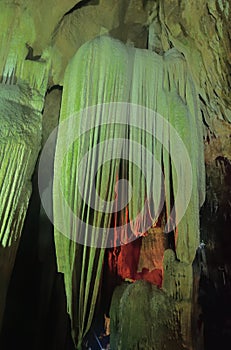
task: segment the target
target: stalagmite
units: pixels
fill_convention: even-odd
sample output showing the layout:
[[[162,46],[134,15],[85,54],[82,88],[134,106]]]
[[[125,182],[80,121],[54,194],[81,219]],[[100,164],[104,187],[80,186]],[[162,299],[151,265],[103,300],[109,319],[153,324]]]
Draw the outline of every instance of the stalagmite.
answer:
[[[167,228],[175,220],[178,227],[171,226],[175,233],[177,259],[191,267],[199,241],[199,209],[204,199],[204,175],[202,133],[198,103],[193,84],[184,57],[174,48],[162,56],[147,50],[141,50],[126,46],[110,37],[100,37],[86,44],[79,49],[66,70],[55,163],[54,194],[54,216],[56,251],[59,271],[64,272],[68,307],[71,316],[74,339],[79,348],[83,337],[89,329],[93,315],[99,287],[104,251],[98,247],[105,247],[111,244],[120,245],[123,238],[133,234],[133,238],[144,233],[147,224],[152,224],[159,218],[155,215],[163,193],[165,198]],[[132,198],[116,217],[118,223],[127,225],[122,234],[115,223],[114,236],[107,236],[108,230],[112,224],[112,207],[118,205],[123,189],[115,195],[116,183],[122,173],[122,178],[127,179],[133,188]],[[181,160],[182,152],[188,153],[192,172],[184,168],[185,164]],[[192,191],[187,202],[187,186],[190,181],[186,176],[192,177]],[[165,179],[157,169],[157,160],[161,164]],[[92,191],[94,178],[99,199]],[[124,109],[125,103],[132,103],[135,108]],[[97,146],[97,152],[89,153],[85,159],[85,153]],[[136,152],[133,140],[140,145],[140,152]],[[105,141],[119,139],[124,141],[111,144]],[[94,106],[87,115],[84,108]],[[149,151],[153,154],[154,160],[150,162]],[[123,157],[134,162],[122,162]],[[104,233],[100,236],[100,227],[104,227]],[[90,209],[90,205],[97,207],[98,211]],[[82,177],[83,190],[79,189]],[[131,124],[129,112],[133,111]],[[152,124],[147,124],[152,114]],[[78,138],[78,133],[88,130]],[[184,289],[182,288],[182,298],[184,298]],[[185,146],[187,151],[179,148]],[[123,112],[124,121],[120,118]],[[140,124],[141,128],[133,127]],[[105,122],[105,115],[109,118]],[[129,144],[123,140],[129,140]]]
[[[180,330],[179,317],[173,299],[169,297],[161,290],[155,286],[144,281],[138,281],[134,283],[124,283],[116,289],[112,299],[111,310],[110,314],[111,318],[110,326],[111,330],[110,345],[112,350],[123,349],[131,350],[144,349],[154,350],[158,349],[179,350],[186,349],[183,345]]]

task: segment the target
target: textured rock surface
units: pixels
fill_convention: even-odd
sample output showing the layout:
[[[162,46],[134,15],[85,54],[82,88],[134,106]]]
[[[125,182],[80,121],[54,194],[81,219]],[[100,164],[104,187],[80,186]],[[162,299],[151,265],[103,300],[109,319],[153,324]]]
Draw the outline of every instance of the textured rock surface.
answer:
[[[0,311],[0,328],[2,320],[7,289],[13,267],[17,249],[31,193],[31,185],[30,181],[34,168],[40,146],[41,136],[41,113],[33,107],[33,102],[36,96],[27,86],[13,86],[0,84],[0,123],[1,127],[0,132],[0,200],[1,204],[0,215],[0,278],[1,282],[0,295],[1,304]]]
[[[170,297],[174,302],[175,307],[177,311],[177,318],[180,324],[180,330],[182,337],[184,346],[188,349],[192,349],[192,342],[193,336],[191,332],[192,330],[192,315],[193,287],[193,272],[192,265],[178,261],[176,259],[174,252],[171,250],[166,250],[164,256],[164,263],[163,270],[164,268],[163,288]]]
[[[78,295],[89,295],[89,289],[93,279],[99,281],[98,275],[92,275],[92,258],[99,274],[101,268],[97,259],[102,259],[103,251],[99,258],[94,248],[84,248],[60,234],[57,227],[63,227],[61,232],[78,242],[84,242],[95,247],[94,236],[99,247],[104,246],[104,236],[98,239],[98,223],[107,228],[111,219],[110,215],[98,211],[96,215],[81,203],[87,203],[88,197],[98,205],[93,193],[85,191],[83,198],[76,186],[76,179],[79,173],[84,172],[84,189],[92,187],[90,175],[104,163],[102,157],[109,157],[105,152],[105,139],[118,138],[129,138],[126,133],[126,128],[115,129],[105,128],[95,129],[93,126],[101,121],[101,103],[122,101],[131,102],[151,108],[161,114],[168,123],[174,126],[184,141],[190,155],[192,170],[192,193],[186,213],[176,228],[176,249],[178,258],[192,270],[192,264],[199,241],[199,210],[204,198],[202,136],[202,122],[198,113],[198,104],[192,83],[182,56],[172,49],[163,57],[151,52],[130,48],[106,36],[102,36],[82,46],[69,65],[65,75],[64,92],[62,102],[61,121],[65,120],[69,123],[65,133],[61,127],[58,134],[55,163],[54,210],[54,220],[58,268],[65,276],[68,309],[73,323],[73,328],[77,339],[87,332],[81,324],[90,324],[91,321],[86,312],[86,298],[78,304],[73,300]],[[145,212],[144,219],[138,215],[142,209],[142,204],[145,200],[144,193],[150,193],[150,199],[157,208],[159,198],[155,188],[161,185],[161,178],[152,179],[152,174],[157,174],[154,161],[149,172],[145,172],[146,183],[142,178],[139,170],[131,165],[125,170],[129,180],[136,190],[128,206],[129,217],[135,221],[131,229],[137,234],[142,233],[143,222],[152,210]],[[155,159],[162,160],[165,177],[166,214],[167,222],[171,217],[171,202],[179,200],[179,186],[174,161],[169,160],[169,154],[163,150],[163,144],[177,154],[179,146],[170,132],[165,134],[163,125],[156,120],[156,128],[163,127],[163,131],[153,152]],[[119,171],[119,161],[110,153],[110,163],[96,176],[96,189],[107,202],[106,213],[114,198],[114,188]],[[67,142],[73,138],[74,121],[70,118],[75,112],[92,105],[100,105],[90,115],[89,119],[83,114],[74,115],[76,125],[74,137],[81,127],[86,128],[85,124],[92,123],[91,131],[77,139],[65,158],[62,171],[61,163],[63,148]],[[63,206],[59,192],[60,180],[61,179],[63,195],[78,218],[82,218],[87,215],[85,227],[73,218],[69,211]],[[131,129],[130,133],[135,140],[148,149],[150,140],[147,133]],[[85,152],[97,143],[101,146],[96,157],[93,152],[86,163],[87,171],[80,163]],[[190,274],[183,285],[181,282],[178,293],[182,293],[182,299],[191,299],[186,288],[191,288],[192,278]],[[186,312],[181,324],[183,328],[190,328],[191,312]],[[136,154],[139,169],[145,168],[146,155]],[[98,286],[95,282],[91,303],[90,315],[92,315]],[[107,110],[107,117],[110,124],[118,105]],[[119,142],[115,143],[112,151],[123,155],[124,150]],[[181,215],[181,206],[176,206],[176,217]],[[143,119],[144,113],[137,111],[136,118]],[[82,266],[77,265],[78,257],[82,255]],[[76,273],[82,278],[78,281],[74,282]],[[113,238],[121,243],[121,236]],[[148,76],[153,76],[153,81],[146,80]],[[173,177],[173,185],[170,181],[170,172]],[[183,337],[189,338],[182,329]],[[190,122],[190,133],[186,132]],[[84,57],[89,58],[81,65]],[[151,215],[152,222],[157,219]],[[183,165],[178,163],[180,170]],[[93,226],[93,232],[88,230]],[[82,312],[82,302],[85,308]],[[89,253],[89,260],[85,260]]]
[[[42,123],[42,112],[49,74],[49,60],[31,57],[28,53],[29,44],[34,41],[36,34],[34,18],[32,17],[26,2],[18,2],[20,3],[1,1],[0,19],[2,28],[1,32],[0,73],[1,80],[0,93],[0,146],[1,150],[0,157],[1,166],[0,175],[0,193],[1,203],[0,218],[1,222],[0,235],[1,248],[0,261],[1,294],[0,329],[3,313],[6,293],[14,263],[22,229],[31,193],[31,179],[41,145]]]
[[[172,48],[182,54],[175,67],[171,55],[169,64],[175,75],[179,73],[178,67],[187,67],[191,74],[196,94],[200,101],[199,107],[204,123],[205,158],[207,178],[207,199],[202,214],[202,233],[208,255],[209,273],[217,288],[226,280],[231,279],[231,265],[229,250],[231,244],[229,238],[230,216],[230,164],[231,160],[230,125],[231,114],[230,91],[230,72],[231,56],[229,27],[231,10],[229,1],[217,0],[181,1],[171,0],[146,1],[138,0],[43,1],[1,0],[0,20],[1,24],[0,80],[4,87],[1,91],[2,96],[0,122],[1,149],[0,158],[1,163],[0,178],[1,215],[0,279],[0,299],[3,301],[13,264],[30,194],[30,181],[39,148],[38,137],[41,131],[40,113],[44,106],[44,99],[47,89],[57,84],[63,85],[65,70],[71,59],[84,43],[102,34],[106,34],[119,39],[131,46],[154,51],[159,55],[166,58],[166,53]],[[199,232],[192,230],[189,236],[180,236],[177,248],[177,261],[167,262],[164,283],[166,293],[176,300],[180,297],[186,301],[179,306],[179,310],[183,309],[185,329],[183,331],[184,339],[189,338],[189,316],[191,312],[190,300],[196,300],[193,290],[192,264],[199,241]],[[58,119],[61,91],[53,91],[46,97],[43,124],[43,142]],[[32,96],[24,95],[26,85],[38,91]],[[28,115],[38,116],[28,121]],[[84,57],[79,65],[83,66],[85,62]],[[174,81],[176,76],[172,75],[169,80]],[[198,220],[198,206],[195,214]],[[147,80],[153,85],[149,75]],[[191,215],[195,208],[190,208]],[[182,315],[177,315],[182,322]],[[225,339],[220,332],[220,338]]]
[[[169,350],[179,350],[184,349],[182,340],[180,336],[177,312],[173,300],[166,295],[163,291],[148,283],[143,281],[138,281],[132,284],[125,284],[120,286],[115,290],[112,301],[110,313],[111,323],[110,322],[111,336],[111,350],[120,350],[124,349],[133,350],[143,349],[158,350],[164,349]]]
[[[210,119],[217,118],[230,121],[231,116],[230,103],[230,65],[231,61],[230,50],[230,34],[228,28],[231,14],[230,3],[227,1],[220,1],[216,0],[208,1],[201,0],[196,2],[178,1],[160,1],[160,21],[163,29],[162,33],[168,38],[168,46],[170,42],[180,50],[185,56],[194,78],[199,93],[202,101],[202,108],[206,122],[210,126]]]
[[[166,235],[164,235],[162,227],[156,227],[149,229],[147,236],[143,237],[142,240],[142,245],[140,253],[138,270],[139,269],[140,272],[144,267],[151,271],[154,269],[162,269],[163,265],[163,261],[164,251],[166,248],[167,244],[166,239]]]
[[[108,34],[115,38],[119,39],[126,43],[127,42],[136,47],[146,48],[147,36],[147,28],[148,12],[145,6],[141,0],[135,1],[121,0],[117,1],[111,0],[102,0],[98,2],[89,1],[88,6],[84,6],[77,11],[75,11],[64,17],[54,33],[52,41],[53,78],[55,83],[62,84],[65,69],[69,60],[73,57],[76,52],[83,44],[92,39],[104,34]]]

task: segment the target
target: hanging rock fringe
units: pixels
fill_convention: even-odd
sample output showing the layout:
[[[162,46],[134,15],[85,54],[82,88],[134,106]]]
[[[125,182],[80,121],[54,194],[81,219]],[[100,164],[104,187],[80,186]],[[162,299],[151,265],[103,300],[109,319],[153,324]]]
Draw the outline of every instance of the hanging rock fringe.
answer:
[[[137,108],[138,113],[133,118],[141,120],[142,130],[131,126],[115,123],[94,127],[100,123],[103,113],[107,112],[109,121],[116,120],[116,116],[121,112],[121,104],[116,105],[109,102],[132,103],[158,113],[171,125],[175,128],[187,148],[192,168],[192,194],[185,214],[175,230],[176,248],[177,259],[191,265],[199,242],[199,209],[204,199],[204,171],[202,129],[197,99],[193,83],[183,56],[173,48],[162,57],[153,52],[128,47],[116,40],[103,36],[83,45],[77,52],[68,66],[65,76],[61,112],[61,123],[75,114],[78,127],[90,129],[72,144],[62,163],[59,156],[59,152],[72,136],[72,119],[65,137],[58,135],[55,162],[54,195],[54,225],[61,220],[64,224],[66,237],[56,229],[55,238],[58,269],[64,273],[68,309],[72,322],[73,336],[79,349],[83,338],[89,329],[92,321],[100,283],[104,254],[104,249],[96,248],[104,246],[108,236],[98,236],[99,227],[109,228],[115,218],[118,224],[129,222],[134,235],[141,234],[146,221],[152,223],[157,219],[151,214],[158,206],[163,189],[164,193],[167,220],[171,219],[173,204],[182,188],[187,184],[187,179],[183,177],[184,184],[178,183],[177,172],[169,153],[181,156],[181,152],[171,133],[171,128],[166,129],[164,123],[160,123],[153,112],[153,123],[162,139],[158,140],[152,136],[153,130],[148,134],[145,129],[146,123],[145,113],[140,114],[141,109]],[[131,162],[121,160],[125,153],[126,143],[114,143],[110,150],[105,149],[105,140],[119,138],[124,140],[129,139],[149,150],[162,167],[165,179],[156,170],[156,161],[149,165],[151,170],[142,175],[142,170],[146,169],[148,160],[145,151],[135,152],[131,146],[128,151],[130,159],[137,159],[139,166]],[[126,207],[115,215],[107,213],[118,200],[121,193],[116,193],[116,182],[121,176],[129,181],[133,188],[132,198]],[[90,232],[80,224],[76,225],[76,221],[64,210],[60,210],[60,197],[56,187],[57,181],[61,183],[63,196],[75,215],[87,224],[96,228]],[[99,211],[93,211],[85,202],[95,198],[91,190],[95,180],[96,191],[106,203]],[[90,154],[82,170],[79,164],[86,153],[97,144],[99,152]],[[84,193],[83,198],[78,189],[78,176],[80,171],[84,172]],[[90,106],[95,106],[94,113],[89,120],[81,111]],[[92,246],[82,245],[75,242],[68,237],[78,241],[79,234],[85,243],[92,241]],[[121,244],[115,226],[114,244]],[[112,156],[103,166],[106,150]],[[149,202],[142,215],[138,215],[142,209],[147,198]],[[180,214],[181,208],[176,207],[175,212],[176,219]],[[128,117],[125,112],[124,118],[125,124]],[[60,173],[61,166],[61,179],[55,176]],[[114,154],[122,155],[114,159]],[[179,170],[184,173],[184,169]],[[153,178],[153,174],[158,174]]]
[[[3,314],[6,294],[11,274],[13,267],[24,221],[31,193],[31,180],[40,147],[41,135],[41,114],[39,110],[34,108],[33,97],[36,99],[36,95],[27,85],[10,85],[0,84],[0,201],[1,205],[0,210],[0,250],[1,254],[0,263],[0,298],[1,302],[0,313],[0,330]]]

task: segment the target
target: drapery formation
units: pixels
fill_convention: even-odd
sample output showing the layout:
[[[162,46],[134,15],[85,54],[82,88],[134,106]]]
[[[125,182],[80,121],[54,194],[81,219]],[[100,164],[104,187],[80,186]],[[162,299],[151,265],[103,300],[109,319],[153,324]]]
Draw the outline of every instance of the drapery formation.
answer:
[[[198,106],[193,84],[183,56],[173,48],[162,57],[147,50],[141,50],[126,46],[119,42],[108,37],[99,37],[81,47],[70,63],[65,74],[64,87],[55,159],[53,196],[56,252],[59,271],[64,272],[68,309],[72,322],[73,336],[79,349],[82,339],[91,326],[99,288],[104,255],[103,247],[121,244],[145,232],[146,227],[157,220],[162,197],[164,196],[166,221],[170,227],[171,221],[178,220],[184,210],[182,203],[187,203],[186,213],[175,229],[177,259],[188,264],[192,264],[199,241],[199,208],[204,199],[204,172],[201,124]],[[177,143],[180,137],[189,155],[192,172],[192,192],[188,203],[184,191],[187,187],[188,180],[184,174],[189,174],[181,161],[182,151],[182,143]],[[131,198],[125,181],[120,184],[117,180],[127,179],[133,189]],[[129,203],[113,214],[125,200]],[[113,236],[107,230],[114,226]],[[84,108],[95,106],[85,113]],[[165,176],[158,169],[158,162]],[[174,133],[174,128],[178,132],[179,138]],[[133,103],[133,107],[124,103]],[[126,225],[124,229],[118,226]]]
[[[6,294],[8,285],[13,267],[21,233],[26,213],[31,192],[31,185],[30,181],[34,168],[37,157],[40,144],[41,130],[41,113],[33,106],[34,98],[38,99],[32,90],[25,85],[8,85],[0,84],[0,185],[0,201],[1,205],[0,212],[0,250],[1,254],[0,265],[0,298],[1,302],[0,313],[0,329],[3,314]]]
[[[0,217],[0,296],[1,303],[0,312],[0,330],[1,328],[1,321],[5,304],[5,297],[14,263],[22,229],[31,193],[31,177],[33,173],[41,144],[42,124],[42,111],[47,87],[50,68],[50,60],[34,61],[25,59],[28,51],[25,44],[33,32],[33,24],[29,14],[24,12],[17,6],[7,3],[0,15],[0,19],[3,29],[0,34],[2,46],[0,57],[0,139],[0,200],[1,204]]]

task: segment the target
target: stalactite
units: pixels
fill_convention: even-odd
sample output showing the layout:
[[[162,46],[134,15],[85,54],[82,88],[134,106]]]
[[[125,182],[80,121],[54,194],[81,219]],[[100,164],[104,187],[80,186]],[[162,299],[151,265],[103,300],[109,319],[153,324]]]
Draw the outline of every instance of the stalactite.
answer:
[[[38,102],[39,96],[25,85],[21,86],[8,85],[0,84],[0,123],[1,127],[0,132],[0,200],[1,204],[0,217],[1,226],[0,229],[0,236],[1,258],[0,265],[1,295],[0,324],[1,324],[4,308],[4,302],[6,295],[7,288],[13,267],[20,236],[26,213],[31,191],[31,185],[30,181],[34,168],[40,146],[41,130],[41,112],[33,107],[33,97]],[[4,258],[4,265],[2,260]]]
[[[42,110],[43,106],[43,99],[46,93],[50,69],[50,51],[48,47],[42,53],[40,59],[34,61],[28,54],[28,42],[34,42],[36,35],[36,22],[28,9],[25,9],[17,4],[8,2],[0,14],[0,21],[2,25],[2,29],[0,34],[0,38],[2,45],[0,56],[0,75],[1,83],[6,84],[27,83],[31,88],[40,92],[42,98],[37,98],[37,105],[35,104],[35,108]]]
[[[121,43],[108,37],[100,37],[82,46],[73,58],[66,71],[61,112],[61,121],[67,121],[65,134],[60,123],[56,152],[54,198],[54,223],[57,228],[61,223],[64,234],[78,242],[81,242],[93,247],[80,246],[57,231],[55,233],[58,268],[65,276],[68,310],[72,319],[72,325],[76,339],[81,338],[87,330],[86,324],[90,325],[98,290],[103,255],[103,251],[97,252],[96,246],[104,247],[107,236],[97,237],[99,223],[106,229],[110,227],[112,218],[111,214],[105,214],[115,199],[114,187],[119,174],[120,164],[118,156],[114,159],[115,154],[123,156],[126,152],[124,144],[114,144],[109,151],[109,162],[99,169],[96,178],[96,190],[104,201],[103,211],[93,212],[83,203],[93,199],[91,180],[94,176],[94,169],[103,164],[106,153],[104,141],[111,138],[119,138],[133,140],[149,149],[162,164],[165,177],[164,183],[159,175],[154,178],[156,163],[148,164],[147,154],[141,150],[135,154],[131,146],[129,159],[137,159],[138,167],[130,162],[123,171],[133,187],[133,194],[131,202],[121,213],[119,222],[128,223],[135,236],[143,233],[144,228],[148,221],[154,223],[157,219],[151,211],[152,202],[157,209],[161,193],[161,188],[164,184],[167,221],[172,219],[173,201],[177,202],[175,213],[176,217],[180,216],[182,209],[179,198],[184,202],[186,194],[179,195],[180,189],[185,188],[188,179],[183,177],[183,183],[178,183],[175,166],[181,167],[180,163],[175,164],[169,155],[181,154],[172,130],[164,125],[165,121],[176,129],[184,143],[189,154],[192,168],[192,192],[188,207],[176,230],[176,257],[186,264],[191,265],[199,242],[199,209],[204,199],[204,173],[202,145],[202,128],[197,99],[189,72],[183,56],[174,49],[166,53],[163,57],[151,52],[127,47]],[[144,126],[144,130],[132,128],[127,120],[127,128],[123,125],[115,126],[111,121],[118,121],[118,113],[124,112],[120,104],[100,105],[108,102],[125,102],[143,106],[157,112],[163,116],[161,123],[154,113],[154,124],[161,136],[158,140],[153,140],[145,129],[148,112],[136,107],[133,117]],[[62,202],[62,195],[73,210],[76,216],[94,227],[93,231],[77,223]],[[78,167],[84,155],[91,147],[99,146],[98,159],[94,154],[90,154],[82,169]],[[84,191],[82,195],[78,190],[78,175],[81,171],[84,179]],[[89,106],[96,106],[90,110],[92,114],[90,119],[82,112],[75,115],[75,119],[69,117]],[[107,112],[109,125],[95,126],[100,124],[102,116]],[[76,134],[82,128],[89,131],[76,140]],[[91,301],[90,316],[86,317],[88,297]],[[143,214],[139,214],[147,195],[148,202]],[[141,172],[149,164],[150,170],[145,173],[145,180]],[[121,236],[114,237],[114,243],[121,244]],[[67,149],[67,142],[75,141],[73,145]],[[125,113],[124,118],[125,125],[128,117]],[[63,151],[68,153],[65,157],[61,156]],[[93,295],[89,290],[94,285]],[[62,194],[59,189],[61,179]]]

